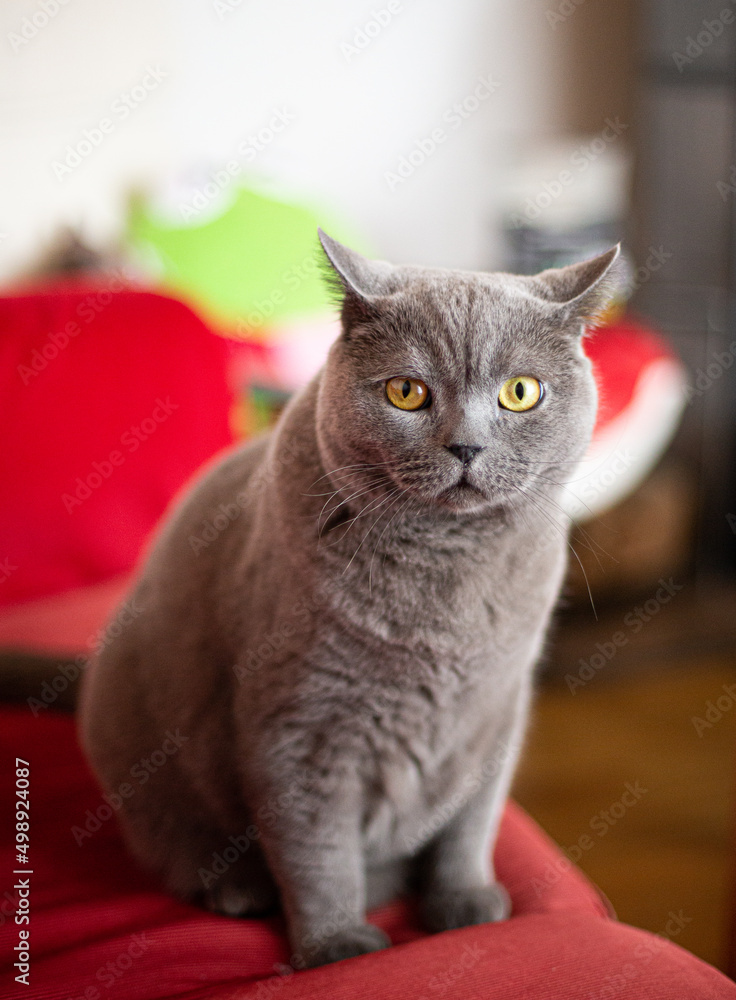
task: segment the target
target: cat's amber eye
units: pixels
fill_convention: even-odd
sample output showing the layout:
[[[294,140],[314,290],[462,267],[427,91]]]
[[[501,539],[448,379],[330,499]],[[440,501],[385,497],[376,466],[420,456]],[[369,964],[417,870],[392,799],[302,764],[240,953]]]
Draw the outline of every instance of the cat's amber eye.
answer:
[[[397,377],[386,382],[386,393],[389,400],[396,407],[405,410],[418,410],[428,405],[430,400],[430,393],[426,384],[420,380],[411,378]]]
[[[539,401],[542,395],[542,385],[538,380],[530,376],[515,376],[504,383],[499,394],[499,403],[505,409],[517,412],[527,411],[534,407]]]

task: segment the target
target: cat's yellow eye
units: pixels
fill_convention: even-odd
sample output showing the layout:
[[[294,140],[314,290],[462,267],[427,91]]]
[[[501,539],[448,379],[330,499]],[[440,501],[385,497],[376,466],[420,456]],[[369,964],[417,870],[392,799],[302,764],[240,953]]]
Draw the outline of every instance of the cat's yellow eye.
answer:
[[[504,383],[499,394],[499,403],[505,409],[517,412],[527,411],[534,407],[539,401],[542,395],[542,384],[536,379],[529,376],[515,376]]]
[[[429,404],[430,394],[427,385],[421,380],[409,378],[398,377],[388,380],[386,386],[386,393],[389,400],[396,407],[405,410],[417,410]]]

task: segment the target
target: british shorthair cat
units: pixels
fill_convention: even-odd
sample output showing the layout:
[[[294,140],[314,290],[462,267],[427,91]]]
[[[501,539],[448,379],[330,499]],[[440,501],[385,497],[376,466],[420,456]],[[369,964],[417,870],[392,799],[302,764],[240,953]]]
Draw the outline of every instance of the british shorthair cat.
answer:
[[[321,372],[290,402],[271,435],[241,447],[206,472],[165,522],[134,589],[139,615],[97,654],[85,681],[80,720],[83,747],[107,791],[130,781],[131,768],[168,742],[175,750],[122,802],[121,819],[129,848],[177,894],[234,917],[283,908],[296,965],[312,966],[384,948],[388,937],[364,918],[368,907],[411,886],[419,895],[424,922],[433,931],[504,919],[510,900],[493,873],[492,848],[524,731],[533,673],[565,569],[568,525],[558,497],[588,444],[596,415],[596,388],[581,342],[587,323],[608,304],[618,247],[591,260],[529,277],[400,266],[370,260],[319,233],[342,303],[342,329]]]

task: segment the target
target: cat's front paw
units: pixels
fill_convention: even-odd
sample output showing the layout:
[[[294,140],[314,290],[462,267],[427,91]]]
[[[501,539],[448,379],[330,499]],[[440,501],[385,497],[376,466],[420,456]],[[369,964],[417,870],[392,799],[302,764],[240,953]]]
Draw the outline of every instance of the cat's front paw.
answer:
[[[422,903],[422,920],[429,931],[436,932],[507,919],[511,911],[511,901],[505,888],[499,883],[494,883],[488,886],[457,890],[445,889],[428,893]]]
[[[386,948],[391,944],[386,934],[378,928],[369,924],[360,924],[344,928],[322,940],[316,938],[310,942],[310,946],[302,949],[307,967],[313,967],[330,963]]]

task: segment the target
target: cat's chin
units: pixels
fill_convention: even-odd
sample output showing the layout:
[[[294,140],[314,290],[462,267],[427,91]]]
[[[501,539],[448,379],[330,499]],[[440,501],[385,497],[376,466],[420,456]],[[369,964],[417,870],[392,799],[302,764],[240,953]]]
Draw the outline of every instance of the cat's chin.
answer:
[[[489,498],[478,489],[466,481],[462,480],[443,491],[437,499],[442,505],[458,513],[471,513],[487,509],[491,504]]]

